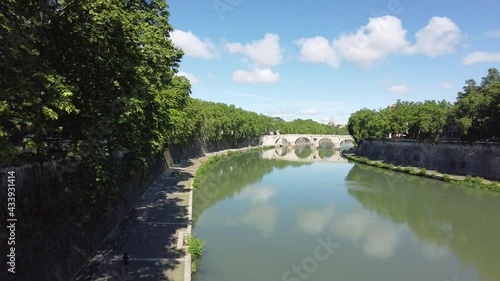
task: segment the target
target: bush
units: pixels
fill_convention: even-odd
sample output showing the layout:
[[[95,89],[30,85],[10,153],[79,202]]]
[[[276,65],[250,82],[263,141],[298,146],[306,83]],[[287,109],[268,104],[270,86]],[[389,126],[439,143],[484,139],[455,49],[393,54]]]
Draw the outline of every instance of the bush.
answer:
[[[380,162],[377,162],[373,164],[375,165],[375,166],[379,168],[380,168],[384,165]]]
[[[388,169],[393,170],[395,169],[395,166],[392,164],[388,164]]]
[[[402,166],[398,166],[396,169],[397,171],[401,172],[405,171],[404,170]]]
[[[426,176],[427,172],[428,171],[424,168],[423,168],[419,171],[418,175],[425,176]]]
[[[450,176],[446,174],[443,175],[443,180],[447,182],[451,182],[452,180]]]
[[[407,172],[412,175],[417,175],[417,171],[413,168],[407,168]]]
[[[193,236],[194,237],[189,238],[187,242],[188,250],[188,251],[194,259],[195,259],[199,257],[203,254],[204,242],[201,238],[197,238]]]

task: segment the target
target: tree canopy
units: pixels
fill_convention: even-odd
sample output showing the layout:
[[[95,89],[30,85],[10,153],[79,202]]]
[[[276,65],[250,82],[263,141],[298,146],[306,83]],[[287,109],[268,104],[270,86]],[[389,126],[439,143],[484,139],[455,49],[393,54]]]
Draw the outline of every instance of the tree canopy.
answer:
[[[500,140],[500,94],[500,75],[497,69],[489,69],[487,77],[483,77],[480,86],[473,80],[466,81],[463,91],[458,93],[457,100],[453,105],[444,100],[440,101],[429,100],[422,102],[399,101],[395,104],[383,109],[377,110],[362,109],[352,114],[347,125],[350,134],[358,141],[370,138],[376,138],[403,137],[420,140],[437,140],[446,136],[446,132],[456,130],[457,137],[461,139],[471,141],[488,139],[496,141]]]

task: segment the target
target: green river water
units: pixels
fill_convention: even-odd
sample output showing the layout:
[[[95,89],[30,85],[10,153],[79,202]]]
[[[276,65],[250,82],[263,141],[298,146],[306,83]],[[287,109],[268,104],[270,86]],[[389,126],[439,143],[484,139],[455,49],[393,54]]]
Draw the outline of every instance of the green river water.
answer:
[[[500,194],[479,190],[468,189],[440,181],[406,175],[347,162],[335,152],[300,148],[252,152],[233,155],[213,165],[201,181],[194,195],[194,233],[205,241],[204,255],[197,261],[197,271],[194,275],[194,281],[296,281],[300,280],[323,281],[421,281],[425,280],[446,281],[500,281]]]

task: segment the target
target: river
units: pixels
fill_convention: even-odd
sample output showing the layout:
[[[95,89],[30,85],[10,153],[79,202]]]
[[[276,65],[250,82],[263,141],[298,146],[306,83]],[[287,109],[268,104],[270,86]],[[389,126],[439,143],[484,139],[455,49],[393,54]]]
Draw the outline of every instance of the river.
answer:
[[[194,233],[205,241],[204,255],[197,261],[197,271],[194,275],[194,281],[280,281],[284,280],[339,281],[421,281],[425,280],[446,281],[500,281],[500,193],[463,188],[449,183],[407,175],[348,162],[339,157],[338,152],[276,149],[264,152],[258,151],[234,155],[214,164],[201,180],[199,188],[194,192]]]

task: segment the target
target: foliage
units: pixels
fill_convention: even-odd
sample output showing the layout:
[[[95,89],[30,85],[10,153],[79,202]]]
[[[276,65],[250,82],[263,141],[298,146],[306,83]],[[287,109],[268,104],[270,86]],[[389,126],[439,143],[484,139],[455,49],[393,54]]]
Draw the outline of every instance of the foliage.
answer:
[[[412,175],[417,175],[430,178],[439,179],[437,175],[433,173],[427,173],[427,169],[423,168],[418,171],[412,167],[403,167],[399,166],[395,168],[390,168],[392,164],[383,164],[377,161],[371,161],[364,157],[359,157],[352,154],[346,154],[346,157],[350,160],[367,165],[385,169],[393,170],[404,173]],[[490,190],[491,191],[500,192],[500,184],[497,182],[485,183],[483,178],[479,177],[475,177],[468,175],[462,180],[457,179],[457,180],[452,179],[448,174],[444,174],[441,179],[446,182],[457,183],[466,186],[470,188]]]
[[[198,258],[199,257],[203,254],[203,250],[205,242],[200,238],[193,236],[194,237],[190,237],[187,242],[188,250],[188,251],[194,259]]]
[[[443,176],[443,180],[447,182],[451,182],[452,180],[452,179],[449,175],[445,174]]]
[[[493,68],[488,70],[487,76],[482,78],[482,83],[478,86],[474,80],[468,80],[462,92],[458,93],[457,101],[453,105],[444,100],[440,101],[429,100],[422,102],[397,101],[397,103],[384,109],[374,110],[362,109],[352,114],[347,125],[349,133],[358,143],[364,139],[405,138],[436,141],[440,138],[444,137],[447,130],[453,131],[456,127],[460,137],[465,140],[474,141],[483,139],[500,140],[500,91],[500,72]]]

